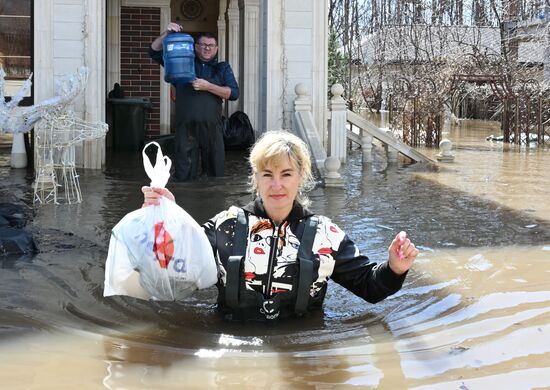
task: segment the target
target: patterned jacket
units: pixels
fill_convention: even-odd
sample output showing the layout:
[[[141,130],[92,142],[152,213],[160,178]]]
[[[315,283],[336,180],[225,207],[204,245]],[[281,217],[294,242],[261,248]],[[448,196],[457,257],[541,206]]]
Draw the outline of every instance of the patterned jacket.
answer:
[[[265,310],[261,306],[262,301],[277,301],[277,317],[284,317],[294,314],[293,306],[296,300],[296,288],[299,272],[297,258],[298,250],[305,225],[304,221],[313,214],[296,202],[288,218],[278,226],[267,216],[261,200],[257,199],[242,208],[248,221],[247,234],[248,239],[245,253],[241,263],[240,280],[241,297],[249,295],[248,303],[244,303],[236,310],[227,306],[225,300],[228,260],[234,253],[233,239],[236,229],[238,208],[234,206],[218,214],[203,226],[212,246],[218,263],[219,273],[218,287],[219,291],[218,304],[223,313],[230,314],[235,319],[264,319]],[[318,216],[317,228],[312,248],[313,270],[312,283],[309,289],[308,310],[321,306],[327,289],[327,283],[330,278],[358,296],[371,303],[375,303],[398,291],[404,282],[405,275],[398,276],[389,267],[387,262],[377,264],[360,254],[358,249],[345,233],[327,217]]]

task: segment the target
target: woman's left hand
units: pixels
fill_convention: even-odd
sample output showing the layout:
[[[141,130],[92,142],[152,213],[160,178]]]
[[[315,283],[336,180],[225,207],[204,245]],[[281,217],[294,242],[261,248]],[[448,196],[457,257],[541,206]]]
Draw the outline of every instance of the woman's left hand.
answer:
[[[419,253],[419,251],[407,236],[407,232],[400,231],[393,240],[388,249],[389,257],[388,259],[389,265],[393,272],[400,275],[408,271],[411,267]]]
[[[144,196],[144,202],[142,206],[143,207],[154,205],[160,205],[160,198],[163,196],[172,201],[175,202],[175,198],[173,194],[169,190],[165,188],[160,188],[144,186],[141,189]]]

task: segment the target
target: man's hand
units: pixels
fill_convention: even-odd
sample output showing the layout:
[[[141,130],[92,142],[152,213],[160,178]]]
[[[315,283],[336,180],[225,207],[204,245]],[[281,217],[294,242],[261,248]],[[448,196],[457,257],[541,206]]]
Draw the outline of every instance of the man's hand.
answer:
[[[165,34],[171,33],[174,32],[180,32],[183,30],[182,26],[176,23],[172,22],[168,24],[165,30]]]
[[[226,86],[221,86],[211,83],[206,80],[198,78],[191,82],[194,91],[206,91],[211,93],[223,99],[228,99],[231,94],[231,89]]]
[[[151,48],[156,51],[161,51],[163,47],[162,44],[164,38],[169,34],[175,32],[181,32],[183,28],[182,27],[182,26],[176,23],[171,22],[167,26],[165,30],[151,43]]]
[[[209,91],[211,86],[211,83],[206,80],[199,78],[198,78],[193,81],[192,80],[192,85],[195,91]]]

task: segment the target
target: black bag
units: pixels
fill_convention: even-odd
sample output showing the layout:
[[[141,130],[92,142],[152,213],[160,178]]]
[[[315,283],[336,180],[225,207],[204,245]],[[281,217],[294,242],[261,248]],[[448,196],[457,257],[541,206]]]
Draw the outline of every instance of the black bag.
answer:
[[[122,88],[119,83],[115,83],[114,86],[113,90],[111,90],[108,94],[108,98],[116,98],[120,99],[125,98],[125,92]]]
[[[224,125],[223,132],[225,147],[226,150],[236,150],[249,148],[255,141],[255,133],[247,115],[241,111],[237,111],[231,115],[228,120],[224,120]]]
[[[24,230],[18,229],[11,227],[0,227],[0,256],[5,255],[24,254],[37,253],[37,248],[33,239],[32,234]]]

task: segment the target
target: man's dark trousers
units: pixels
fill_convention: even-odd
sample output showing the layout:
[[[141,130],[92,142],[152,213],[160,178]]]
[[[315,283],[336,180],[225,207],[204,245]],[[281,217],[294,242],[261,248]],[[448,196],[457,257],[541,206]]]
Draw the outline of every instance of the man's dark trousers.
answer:
[[[217,120],[209,121],[186,121],[181,123],[176,131],[175,142],[176,149],[175,154],[175,178],[179,181],[185,181],[196,180],[198,173],[199,152],[203,172],[210,176],[224,176],[224,168],[225,154],[222,127],[222,122]]]

